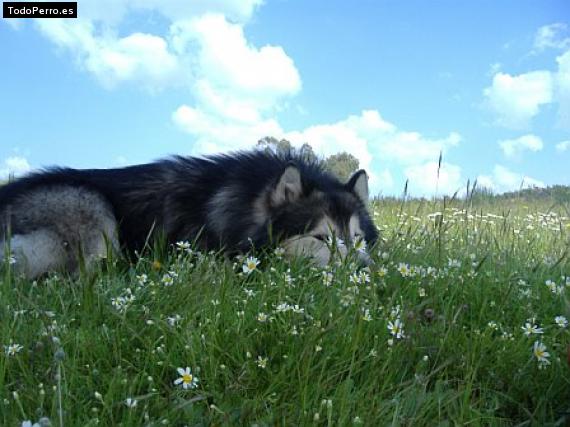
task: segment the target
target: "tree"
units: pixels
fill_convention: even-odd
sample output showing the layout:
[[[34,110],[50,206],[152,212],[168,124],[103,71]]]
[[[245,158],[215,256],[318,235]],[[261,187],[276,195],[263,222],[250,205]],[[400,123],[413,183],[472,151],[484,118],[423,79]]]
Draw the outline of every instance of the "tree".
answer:
[[[288,140],[284,139],[278,140],[277,138],[270,136],[266,136],[258,141],[257,146],[262,149],[279,154],[287,153],[292,151],[292,145]]]
[[[353,173],[359,169],[359,160],[355,157],[349,153],[345,152],[341,152],[330,156],[324,160],[324,165],[325,169],[331,173],[336,176],[342,181],[347,181]]]
[[[342,181],[347,181],[352,174],[359,168],[359,160],[349,153],[345,152],[334,154],[326,158],[319,158],[315,153],[311,145],[305,142],[299,149],[292,146],[291,142],[285,139],[278,140],[277,138],[270,136],[266,136],[258,141],[257,146],[264,150],[278,154],[292,153],[297,155],[308,162],[322,162],[324,169],[336,176]]]

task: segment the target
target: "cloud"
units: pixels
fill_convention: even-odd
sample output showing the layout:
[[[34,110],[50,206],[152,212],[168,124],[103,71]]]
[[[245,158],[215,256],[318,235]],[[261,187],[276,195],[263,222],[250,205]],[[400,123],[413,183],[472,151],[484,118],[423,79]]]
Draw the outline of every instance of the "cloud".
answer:
[[[545,187],[544,182],[530,177],[520,173],[514,172],[501,165],[495,165],[492,176],[482,175],[477,178],[478,185],[491,189],[496,192],[500,193],[510,191],[514,191],[525,188],[540,187]]]
[[[51,20],[38,20],[37,25],[43,35],[59,47],[70,52],[80,67],[93,74],[102,85],[107,88],[113,88],[122,82],[133,82],[147,89],[155,91],[170,86],[179,86],[183,84],[185,72],[183,58],[179,58],[169,49],[167,41],[159,36],[137,32],[124,37],[118,37],[111,33],[102,33],[100,27],[89,21],[64,20],[55,19]]]
[[[488,107],[497,115],[497,124],[510,128],[519,129],[528,127],[532,118],[538,114],[541,106],[553,102],[553,79],[551,73],[547,71],[535,71],[515,76],[500,72],[494,74],[491,86],[484,89],[484,94]]]
[[[41,33],[63,51],[70,53],[79,67],[93,74],[104,87],[113,88],[124,82],[132,82],[148,90],[155,91],[170,87],[190,86],[195,80],[195,64],[197,55],[211,54],[211,71],[222,78],[237,77],[246,88],[248,82],[244,77],[248,77],[250,82],[255,80],[247,73],[252,68],[244,68],[240,75],[238,65],[248,64],[242,57],[245,43],[241,26],[248,21],[256,7],[261,4],[261,0],[217,0],[206,2],[194,0],[171,0],[167,1],[151,0],[84,0],[80,6],[80,18],[73,20],[53,19],[35,20],[35,24]],[[134,12],[147,13],[164,20],[170,25],[160,34],[137,32],[121,34],[121,23]],[[280,72],[290,72],[290,67],[278,68],[267,67],[268,62],[276,61],[277,66],[282,64],[283,53],[280,47],[267,46],[262,48],[263,64],[261,71],[273,71],[266,75],[265,82],[271,78],[279,79]],[[182,40],[193,42],[181,49]],[[241,63],[231,62],[234,58],[242,58]],[[229,26],[228,19],[236,23]],[[252,64],[261,64],[259,59]],[[224,65],[230,68],[230,75]],[[216,36],[215,30],[220,31]]]
[[[563,141],[557,144],[556,145],[556,150],[559,152],[564,152],[570,149],[570,140],[565,140],[567,141]]]
[[[420,194],[423,195],[432,195],[453,194],[459,191],[463,186],[461,175],[461,169],[459,166],[443,162],[440,166],[436,160],[419,165],[407,167],[404,171],[405,176],[409,181],[409,192],[414,195]]]
[[[196,138],[196,142],[193,147],[194,154],[207,154],[249,148],[264,136],[282,134],[283,132],[277,121],[273,119],[263,119],[247,121],[237,120],[213,113],[210,113],[199,108],[182,105],[172,115],[173,122],[184,131]]]
[[[20,176],[28,172],[32,169],[26,158],[17,156],[13,156],[5,159],[2,166],[0,168],[0,179],[6,179],[12,176]]]
[[[516,139],[504,140],[498,142],[504,154],[508,158],[516,158],[520,156],[524,151],[528,151],[537,152],[543,149],[543,144],[542,140],[538,136],[531,134],[527,134]]]
[[[563,23],[555,23],[546,25],[539,28],[536,33],[534,41],[534,51],[542,51],[549,48],[560,49],[566,49],[570,48],[570,37],[565,37],[568,32],[568,26]]]
[[[172,43],[179,55],[189,52],[196,55],[199,79],[219,92],[229,92],[245,97],[254,97],[261,101],[265,98],[269,98],[270,103],[273,98],[297,93],[301,87],[300,76],[292,60],[281,47],[268,45],[258,48],[252,45],[246,40],[242,26],[230,23],[223,15],[208,14],[190,21],[174,23],[171,28]],[[192,51],[196,44],[200,47],[197,52]]]
[[[536,33],[532,55],[547,49],[555,49],[564,51],[556,57],[557,69],[553,71],[545,70],[537,70],[517,75],[513,75],[500,71],[500,68],[493,65],[491,71],[493,76],[491,85],[483,90],[486,107],[496,115],[496,124],[505,127],[515,129],[523,129],[529,127],[533,118],[538,115],[543,106],[552,103],[558,103],[558,126],[563,129],[570,130],[570,35],[567,24],[555,23],[538,28]]]

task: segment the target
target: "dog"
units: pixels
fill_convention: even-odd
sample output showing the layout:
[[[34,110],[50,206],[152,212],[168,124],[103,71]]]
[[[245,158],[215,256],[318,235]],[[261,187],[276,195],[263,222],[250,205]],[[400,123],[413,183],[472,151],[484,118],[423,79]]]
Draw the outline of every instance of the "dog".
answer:
[[[294,152],[282,153],[255,150],[207,157],[188,157],[176,156],[146,164],[112,169],[90,169],[52,168],[33,173],[0,187],[0,242],[8,251],[14,270],[28,278],[34,278],[55,270],[77,273],[82,265],[88,269],[111,251],[141,251],[153,236],[163,235],[167,242],[193,241],[203,250],[222,250],[229,254],[246,253],[249,249],[282,246],[287,256],[304,256],[312,258],[321,266],[328,264],[337,252],[342,258],[354,251],[361,264],[370,264],[370,258],[362,248],[373,245],[379,236],[368,211],[368,178],[365,170],[358,170],[345,184],[326,172],[318,161],[309,161]],[[352,245],[360,246],[358,251],[351,250]]]

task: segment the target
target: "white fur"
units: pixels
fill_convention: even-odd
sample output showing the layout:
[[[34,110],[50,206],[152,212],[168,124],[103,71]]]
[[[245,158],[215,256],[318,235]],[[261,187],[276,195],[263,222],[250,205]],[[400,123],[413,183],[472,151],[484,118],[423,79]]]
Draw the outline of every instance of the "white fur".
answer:
[[[28,278],[34,278],[48,271],[59,269],[65,265],[67,256],[65,249],[55,233],[42,229],[22,235],[16,235],[11,238],[9,246],[10,253],[14,257],[15,261],[13,268],[17,274],[22,274]]]

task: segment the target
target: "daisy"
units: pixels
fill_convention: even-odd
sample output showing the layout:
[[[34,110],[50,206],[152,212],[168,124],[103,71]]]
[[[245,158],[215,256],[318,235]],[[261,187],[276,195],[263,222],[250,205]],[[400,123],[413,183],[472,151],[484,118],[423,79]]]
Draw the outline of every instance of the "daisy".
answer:
[[[132,409],[136,407],[138,403],[138,402],[136,399],[132,398],[128,397],[130,398],[125,399],[125,404],[128,408]]]
[[[4,346],[5,350],[5,354],[8,356],[14,356],[18,353],[23,349],[23,346],[18,344],[14,344],[10,343],[12,344],[6,345]]]
[[[550,364],[550,361],[547,359],[551,356],[550,355],[546,350],[547,349],[545,345],[541,342],[540,341],[536,341],[533,346],[533,353],[539,363],[539,368],[541,368],[545,366]]]
[[[358,252],[365,253],[367,249],[366,241],[362,238],[361,237],[354,240],[353,245],[354,249]]]
[[[199,379],[193,375],[190,368],[186,367],[185,369],[181,368],[177,368],[177,372],[181,376],[174,381],[174,385],[181,385],[183,389],[192,389],[197,387]]]
[[[554,320],[558,327],[559,326],[561,328],[566,328],[568,325],[568,320],[563,316],[556,316]]]
[[[259,263],[258,259],[252,256],[249,256],[245,261],[242,268],[243,268],[243,273],[247,274],[251,274],[252,272],[256,270]]]
[[[176,243],[177,250],[184,251],[191,254],[192,252],[190,243],[187,241],[180,241]]]
[[[167,287],[173,285],[174,281],[174,277],[169,273],[165,273],[162,278],[161,281],[163,285]]]
[[[398,268],[398,270],[402,276],[402,277],[406,277],[410,276],[411,272],[410,266],[408,264],[404,263],[399,263]]]
[[[285,249],[281,247],[277,247],[274,251],[274,253],[276,257],[281,258],[285,253]]]
[[[265,369],[267,365],[268,359],[267,357],[258,356],[257,359],[257,366],[263,369]]]
[[[529,336],[533,334],[543,334],[543,329],[538,327],[537,325],[532,324],[528,322],[526,322],[524,326],[521,327],[525,336]]]
[[[390,333],[398,339],[404,338],[405,337],[403,328],[403,324],[399,318],[398,318],[393,321],[389,321],[387,326]]]

